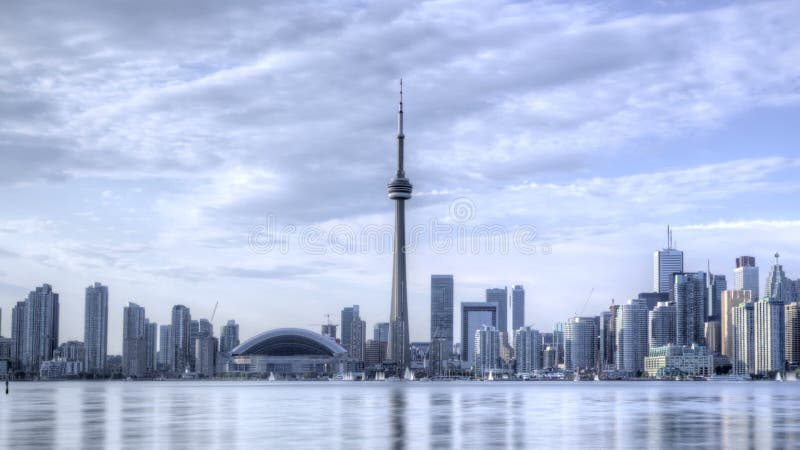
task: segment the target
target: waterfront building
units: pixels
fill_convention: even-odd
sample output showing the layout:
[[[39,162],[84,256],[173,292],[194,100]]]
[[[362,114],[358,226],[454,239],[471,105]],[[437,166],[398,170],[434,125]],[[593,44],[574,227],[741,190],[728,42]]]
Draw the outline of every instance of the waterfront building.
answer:
[[[644,358],[648,351],[648,310],[646,301],[634,299],[625,304],[620,305],[616,322],[616,346],[617,350],[615,362],[617,371],[636,376],[643,371]]]
[[[411,358],[409,368],[415,371],[427,371],[430,367],[430,360],[431,344],[428,342],[412,342],[410,345],[410,352]]]
[[[720,344],[721,346],[720,353],[730,357],[732,354],[731,330],[732,322],[732,309],[742,303],[752,301],[752,295],[758,291],[744,290],[727,290],[722,292],[721,300],[720,323]]]
[[[689,346],[693,344],[705,345],[704,327],[705,317],[705,308],[707,295],[706,272],[697,272],[693,273],[674,273],[673,278],[673,296],[676,307],[676,344]]]
[[[516,364],[516,374],[531,374],[534,370],[542,369],[542,342],[540,332],[528,326],[524,326],[517,329],[514,336],[514,356]]]
[[[784,303],[776,298],[766,298],[754,303],[755,356],[755,373],[764,375],[776,372],[782,372],[785,368],[785,356],[784,352],[785,340],[785,330]]]
[[[734,271],[734,290],[739,291],[750,291],[753,299],[757,298],[759,293],[759,270],[756,265],[755,258],[751,256],[741,256],[736,258],[736,265]]]
[[[730,357],[733,374],[740,375],[749,375],[755,373],[755,340],[754,317],[754,302],[747,301],[739,303],[730,310],[729,344]]]
[[[360,317],[359,305],[354,305],[351,307],[344,307],[341,313],[341,324],[342,346],[347,350],[349,358],[363,362],[366,340],[366,323]]]
[[[525,320],[525,288],[521,285],[513,285],[511,296],[512,316],[512,330],[515,331],[524,326]]]
[[[155,372],[158,368],[158,353],[157,349],[158,339],[158,323],[146,321],[145,343],[146,353],[145,365],[147,373]]]
[[[330,339],[312,331],[294,328],[282,328],[263,332],[243,342],[231,351],[232,355],[230,360],[225,366],[225,371],[230,374],[266,377],[272,374],[277,378],[286,379],[299,379],[319,377],[329,377],[337,374],[344,365],[347,353],[343,347]]]
[[[199,320],[191,320],[190,322],[189,347],[189,351],[188,364],[190,372],[195,372],[196,368],[195,366],[196,360],[196,343],[199,336]]]
[[[158,370],[165,371],[171,370],[173,364],[172,359],[174,353],[171,349],[170,345],[171,339],[171,325],[161,325],[159,331],[158,365],[157,366]]]
[[[412,185],[406,176],[403,165],[404,151],[402,80],[400,86],[400,99],[398,113],[397,157],[397,171],[387,186],[389,198],[395,202],[395,233],[394,237],[392,289],[390,309],[390,323],[387,347],[387,359],[393,362],[399,375],[403,375],[409,364],[410,356],[408,311],[407,298],[405,222],[405,201],[411,199],[412,191]]]
[[[444,373],[447,369],[447,363],[452,357],[453,338],[454,288],[453,275],[431,275],[431,356],[430,354],[432,372],[437,375]]]
[[[598,334],[599,338],[598,347],[598,357],[599,361],[598,366],[601,371],[614,366],[614,361],[613,357],[615,344],[614,339],[614,324],[611,311],[601,311],[599,318],[599,329]]]
[[[498,315],[496,328],[501,332],[507,333],[508,329],[508,318],[507,314],[508,306],[508,291],[507,286],[503,288],[494,288],[486,289],[486,302],[491,302],[497,304]]]
[[[557,350],[553,346],[549,345],[544,348],[542,352],[542,369],[557,369]]]
[[[225,326],[221,326],[220,346],[220,353],[228,355],[231,350],[240,344],[239,337],[239,325],[233,320],[228,320]],[[333,337],[335,341],[335,328],[334,326]]]
[[[793,302],[785,305],[785,355],[788,366],[793,369],[800,367],[800,303]]]
[[[104,372],[106,363],[108,331],[108,287],[96,282],[92,286],[86,287],[85,292],[84,331],[85,359],[83,367],[87,374],[95,374]]]
[[[462,361],[467,362],[470,367],[474,366],[474,339],[475,333],[485,325],[495,327],[497,322],[498,312],[498,305],[494,302],[461,302],[461,321]]]
[[[24,324],[22,328],[23,333],[21,341],[21,354],[22,368],[29,374],[38,374],[41,363],[52,359],[54,350],[58,347],[59,323],[59,294],[54,292],[49,284],[44,284],[29,293],[24,305]]]
[[[672,288],[672,278],[673,274],[680,273],[684,271],[684,256],[682,251],[673,248],[671,232],[668,227],[668,244],[667,248],[654,252],[653,291],[661,293],[670,293]]]
[[[85,361],[85,351],[86,351],[84,342],[78,341],[69,341],[61,344],[53,353],[53,359],[62,359],[68,361]]]
[[[385,359],[387,342],[382,342],[371,339],[366,341],[365,350],[365,366],[368,367],[381,365]]]
[[[648,343],[649,348],[663,347],[669,344],[675,344],[676,340],[676,318],[677,310],[674,303],[670,302],[660,302],[653,310],[649,311],[648,316],[649,327],[648,334],[649,334]]]
[[[473,358],[474,364],[474,373],[475,377],[486,377],[493,371],[500,369],[500,340],[499,331],[493,326],[483,325],[474,333],[474,354]]]
[[[648,355],[644,360],[644,365],[647,376],[652,377],[695,376],[711,376],[714,372],[713,356],[707,353],[705,347],[696,345],[688,346],[679,346],[671,345],[656,347],[650,349]]]
[[[775,252],[775,263],[770,269],[766,282],[764,297],[778,300],[784,303],[784,304],[789,303],[793,300],[793,281],[787,278],[785,274],[782,266],[779,262],[779,254]]]
[[[383,323],[378,323],[373,326],[373,339],[379,342],[388,343],[389,327],[389,322],[381,322]]]
[[[145,309],[137,304],[130,302],[128,306],[124,307],[123,312],[123,344],[122,367],[123,375],[136,378],[145,376],[147,372],[147,330],[149,324],[145,316]]]
[[[218,340],[212,333],[204,332],[197,338],[195,355],[197,355],[196,370],[199,377],[204,378],[213,378],[216,373],[217,358]]]
[[[170,332],[170,370],[176,374],[180,374],[191,368],[191,360],[192,352],[190,348],[191,338],[191,313],[189,308],[183,305],[175,305],[172,309],[171,325]]]
[[[79,376],[83,371],[83,361],[69,360],[62,358],[54,358],[54,359],[42,362],[40,366],[39,376],[43,379],[51,379],[74,378]]]
[[[23,369],[22,364],[22,359],[25,331],[25,324],[26,318],[25,314],[26,308],[26,301],[19,301],[12,309],[11,354],[11,369],[14,371],[18,371]]]
[[[598,334],[597,323],[593,317],[572,317],[565,323],[564,336],[565,348],[564,352],[565,358],[564,364],[566,370],[570,371],[594,369],[597,362],[596,358],[597,338]]]

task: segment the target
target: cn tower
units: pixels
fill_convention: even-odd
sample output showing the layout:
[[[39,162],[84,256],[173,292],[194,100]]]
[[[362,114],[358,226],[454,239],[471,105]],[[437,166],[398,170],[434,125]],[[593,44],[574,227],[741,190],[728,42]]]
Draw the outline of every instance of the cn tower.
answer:
[[[403,164],[404,141],[403,124],[402,78],[400,84],[400,98],[398,114],[397,156],[398,162],[396,174],[390,181],[388,185],[388,195],[390,199],[395,201],[395,229],[393,255],[394,255],[389,334],[387,348],[387,359],[396,365],[398,375],[402,376],[410,361],[409,331],[406,277],[405,218],[405,201],[411,198],[412,186],[404,171]]]

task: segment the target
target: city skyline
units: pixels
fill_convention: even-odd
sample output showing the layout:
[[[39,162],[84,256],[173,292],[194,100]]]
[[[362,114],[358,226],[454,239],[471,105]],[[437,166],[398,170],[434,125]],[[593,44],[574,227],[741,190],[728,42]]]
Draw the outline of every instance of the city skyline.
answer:
[[[468,225],[536,226],[536,255],[439,253],[426,248],[408,255],[408,307],[411,341],[425,340],[429,331],[429,274],[453,273],[457,284],[455,303],[483,300],[485,288],[525,285],[528,324],[543,330],[571,315],[593,287],[587,310],[601,311],[613,297],[620,303],[650,289],[652,252],[661,247],[664,225],[671,224],[687,271],[710,270],[733,281],[731,260],[745,253],[764,263],[778,250],[791,278],[800,264],[800,215],[790,207],[799,188],[795,175],[800,163],[794,144],[800,136],[792,118],[798,114],[796,47],[781,42],[799,42],[800,6],[789,1],[751,4],[591,5],[489,3],[467,6],[458,3],[369,6],[344,2],[324,11],[288,4],[268,13],[258,7],[237,11],[224,4],[168,11],[143,5],[134,16],[117,4],[100,17],[85,5],[12,4],[2,20],[0,55],[13,62],[3,76],[0,186],[0,301],[3,334],[9,335],[12,308],[34,287],[48,282],[61,294],[60,307],[80,314],[87,286],[97,281],[109,287],[108,352],[121,354],[122,309],[129,301],[142,305],[156,324],[171,323],[169,307],[182,302],[198,317],[208,317],[219,300],[218,320],[238,319],[244,336],[285,325],[305,327],[349,304],[360,304],[367,324],[387,321],[391,262],[386,253],[349,254],[263,253],[252,251],[249,235],[273,213],[279,225],[359,228],[393,223],[384,188],[393,169],[396,79],[406,79],[407,172],[414,174],[415,200],[407,205],[406,227],[454,218],[449,209],[461,197],[474,207]],[[284,39],[278,17],[291,16],[304,25],[301,38]],[[83,323],[62,317],[61,341],[83,339]],[[13,17],[40,17],[24,26]],[[181,38],[164,39],[167,28]],[[418,34],[427,39],[397,39]],[[74,35],[88,28],[98,33]]]

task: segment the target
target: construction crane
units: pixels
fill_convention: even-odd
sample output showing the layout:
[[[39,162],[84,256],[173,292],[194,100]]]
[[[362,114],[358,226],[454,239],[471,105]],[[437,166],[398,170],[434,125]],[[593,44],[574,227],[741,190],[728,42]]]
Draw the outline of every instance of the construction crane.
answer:
[[[586,307],[592,296],[594,289],[594,287],[592,287],[588,296],[581,310],[580,309],[580,314],[581,316],[583,314]],[[576,316],[579,316],[579,314],[576,313]]]
[[[213,322],[215,315],[216,311],[218,307],[219,302],[217,301],[214,306],[211,317],[209,322],[213,324]]]

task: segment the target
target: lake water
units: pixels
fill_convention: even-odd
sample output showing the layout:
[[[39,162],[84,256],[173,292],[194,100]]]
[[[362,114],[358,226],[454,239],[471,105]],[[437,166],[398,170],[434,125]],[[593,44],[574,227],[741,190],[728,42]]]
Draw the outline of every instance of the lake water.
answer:
[[[365,382],[128,382],[12,382],[10,395],[0,397],[0,446],[7,448],[280,448],[286,447],[351,449],[400,448],[536,448],[551,447],[592,448],[670,448],[690,446],[701,448],[796,448],[800,443],[800,382],[494,382]]]

